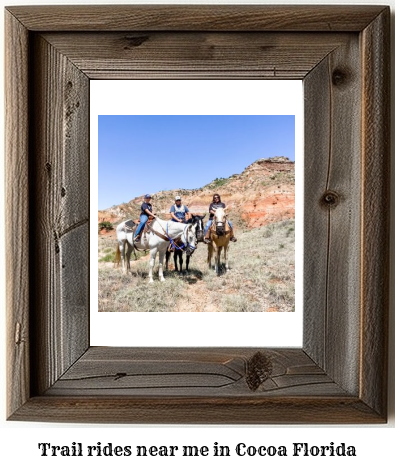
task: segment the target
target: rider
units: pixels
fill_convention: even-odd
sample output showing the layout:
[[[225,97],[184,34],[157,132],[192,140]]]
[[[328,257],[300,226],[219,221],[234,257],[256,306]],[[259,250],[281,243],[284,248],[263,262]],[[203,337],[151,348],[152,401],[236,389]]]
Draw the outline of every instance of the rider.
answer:
[[[208,231],[213,221],[214,216],[215,214],[215,210],[218,208],[224,208],[225,210],[225,204],[222,202],[219,194],[215,194],[214,193],[212,202],[210,203],[209,210],[209,219],[206,224],[205,227],[205,233],[204,242],[206,243],[210,243],[210,239],[208,233]],[[234,235],[232,223],[228,220],[226,221],[228,222],[231,232],[230,236],[231,235],[230,239],[231,241],[236,242],[237,240]]]
[[[140,237],[140,233],[144,227],[147,221],[149,216],[155,217],[152,211],[151,199],[151,195],[147,193],[144,197],[144,201],[141,207],[140,222],[136,230],[134,241],[138,241]]]
[[[182,204],[181,199],[181,197],[177,195],[175,198],[175,204],[171,206],[170,211],[170,212],[172,216],[172,221],[183,223],[186,223],[186,214],[190,212],[187,206]]]

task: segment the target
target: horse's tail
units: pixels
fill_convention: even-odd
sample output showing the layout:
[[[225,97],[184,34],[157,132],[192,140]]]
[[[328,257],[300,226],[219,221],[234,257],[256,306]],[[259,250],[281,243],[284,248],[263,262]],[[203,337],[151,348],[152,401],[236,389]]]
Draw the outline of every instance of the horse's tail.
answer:
[[[115,255],[114,266],[119,267],[121,260],[121,254],[119,246],[119,244],[117,244],[116,254]]]

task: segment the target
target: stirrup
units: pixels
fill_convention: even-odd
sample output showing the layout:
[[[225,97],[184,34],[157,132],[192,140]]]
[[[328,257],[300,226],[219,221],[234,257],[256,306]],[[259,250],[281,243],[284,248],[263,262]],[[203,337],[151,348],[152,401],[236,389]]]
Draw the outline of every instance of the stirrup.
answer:
[[[204,238],[204,243],[209,244],[211,242],[210,238]]]
[[[235,238],[233,235],[230,239],[230,241],[235,242],[237,242],[236,236]]]

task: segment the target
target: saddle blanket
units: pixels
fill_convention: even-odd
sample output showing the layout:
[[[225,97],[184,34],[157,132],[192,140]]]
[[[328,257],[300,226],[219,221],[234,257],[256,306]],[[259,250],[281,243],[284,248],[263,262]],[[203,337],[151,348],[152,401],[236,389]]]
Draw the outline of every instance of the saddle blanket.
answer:
[[[136,225],[136,224],[133,220],[129,220],[125,222],[125,225],[128,229],[132,230]]]

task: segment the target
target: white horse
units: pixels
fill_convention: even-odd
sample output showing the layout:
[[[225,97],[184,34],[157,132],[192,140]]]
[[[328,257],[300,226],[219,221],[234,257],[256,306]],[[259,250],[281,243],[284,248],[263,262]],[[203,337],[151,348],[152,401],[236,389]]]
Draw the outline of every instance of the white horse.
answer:
[[[166,251],[171,240],[175,240],[179,238],[184,246],[186,254],[192,254],[196,247],[196,224],[186,224],[170,221],[165,221],[157,217],[150,224],[150,228],[149,232],[143,232],[139,241],[134,243],[134,246],[139,250],[150,250],[149,282],[153,282],[153,270],[157,253],[159,253],[159,277],[160,281],[165,281],[163,274],[163,262]],[[119,263],[122,259],[122,267],[125,274],[130,271],[130,256],[133,249],[133,244],[134,231],[137,226],[130,228],[130,219],[118,225],[116,229],[118,244],[116,254],[116,262]],[[125,261],[125,247],[127,247],[126,256],[126,264]]]
[[[210,227],[210,237],[211,241],[208,246],[208,259],[207,259],[209,268],[212,267],[211,263],[213,252],[215,257],[215,262],[214,269],[219,276],[220,268],[220,258],[222,249],[224,250],[225,270],[229,270],[228,261],[228,248],[231,235],[231,230],[226,219],[226,211],[222,208],[216,208],[212,224]]]

